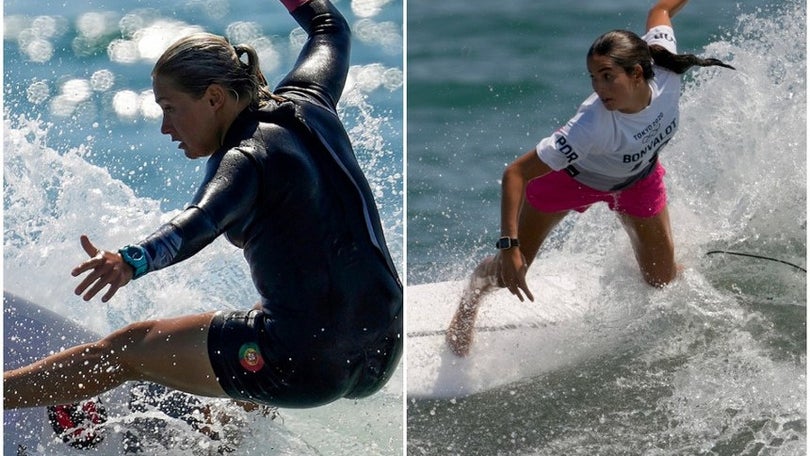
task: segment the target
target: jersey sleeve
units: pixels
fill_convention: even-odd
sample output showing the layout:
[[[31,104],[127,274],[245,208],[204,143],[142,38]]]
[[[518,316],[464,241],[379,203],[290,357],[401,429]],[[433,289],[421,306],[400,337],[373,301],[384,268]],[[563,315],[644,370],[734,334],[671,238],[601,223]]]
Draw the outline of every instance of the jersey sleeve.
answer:
[[[183,211],[144,240],[138,243],[145,249],[149,272],[161,269],[191,257],[227,230],[231,223],[246,214],[255,202],[259,191],[259,172],[250,155],[233,148],[220,156],[216,155],[209,159],[206,178],[189,206]]]
[[[589,155],[598,145],[594,144],[595,137],[594,132],[600,131],[598,119],[591,108],[593,99],[593,95],[581,105],[576,115],[563,126],[550,135],[539,142],[536,147],[536,153],[541,160],[554,170],[558,171],[574,164]]]
[[[642,38],[650,45],[660,45],[672,53],[677,53],[677,43],[673,28],[666,25],[660,25],[650,29]]]

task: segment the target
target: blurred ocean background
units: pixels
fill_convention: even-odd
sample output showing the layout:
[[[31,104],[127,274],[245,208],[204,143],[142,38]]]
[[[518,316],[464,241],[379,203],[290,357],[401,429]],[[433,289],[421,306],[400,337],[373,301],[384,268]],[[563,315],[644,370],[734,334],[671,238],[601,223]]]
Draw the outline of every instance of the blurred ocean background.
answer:
[[[593,276],[586,294],[601,296],[592,302],[594,334],[620,332],[622,341],[614,350],[565,369],[530,377],[505,387],[454,400],[407,400],[408,455],[802,455],[806,446],[806,272],[806,179],[806,7],[803,1],[692,1],[673,19],[679,51],[719,57],[738,69],[693,69],[684,77],[680,132],[662,152],[678,261],[686,268],[680,280],[660,292],[643,285],[627,237],[614,215],[601,205],[565,221],[544,247],[529,274],[573,262]],[[627,28],[643,35],[647,11],[653,3],[634,0],[547,2],[520,0],[508,2],[410,0],[407,9],[407,284],[465,279],[479,260],[492,253],[499,230],[500,180],[504,167],[568,120],[591,91],[584,55],[594,38],[611,29]],[[606,306],[621,306],[627,317],[611,329],[597,319]],[[706,254],[714,249],[759,255],[794,264],[727,254]],[[532,364],[531,357],[513,362]]]
[[[140,319],[164,317],[216,309],[251,307],[257,298],[240,252],[221,239],[183,265],[153,274],[120,291],[110,303],[85,303],[71,292],[78,282],[70,276],[70,269],[85,257],[77,239],[85,232],[102,248],[114,249],[144,237],[184,207],[200,183],[204,162],[187,160],[166,135],[159,134],[161,112],[152,97],[150,71],[159,54],[183,33],[206,31],[227,36],[233,43],[249,43],[258,49],[264,73],[273,87],[293,64],[305,35],[279,2],[234,0],[92,0],[80,2],[5,0],[3,21],[4,183],[4,289],[45,306],[94,331],[104,333]],[[376,195],[390,249],[404,278],[403,219],[403,2],[395,0],[338,0],[334,2],[346,16],[354,32],[350,77],[338,108],[355,146],[355,151]],[[380,394],[363,401],[342,401],[314,410],[282,410],[275,421],[230,409],[235,416],[227,444],[239,454],[271,455],[276,454],[401,454],[403,450],[402,368]],[[219,446],[206,444],[203,435],[167,418],[178,444],[151,448],[151,454],[215,454]],[[64,445],[54,435],[44,436],[39,454],[59,454]],[[128,420],[119,416],[115,425],[126,428]]]

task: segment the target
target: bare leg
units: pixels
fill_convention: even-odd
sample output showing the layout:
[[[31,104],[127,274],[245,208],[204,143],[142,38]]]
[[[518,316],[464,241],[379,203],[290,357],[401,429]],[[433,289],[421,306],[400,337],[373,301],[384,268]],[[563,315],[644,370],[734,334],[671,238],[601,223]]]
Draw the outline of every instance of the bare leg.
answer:
[[[475,323],[481,299],[494,288],[501,287],[499,283],[498,259],[497,255],[485,259],[477,266],[472,275],[469,283],[462,295],[460,303],[446,333],[446,340],[452,352],[461,357],[467,356],[473,341]],[[566,216],[568,212],[546,213],[537,211],[528,204],[523,204],[518,228],[520,243],[520,249],[530,266],[540,247],[555,226]]]
[[[207,345],[208,328],[213,317],[213,312],[162,320],[134,323],[96,342],[70,348],[27,366],[4,373],[4,409],[71,403],[97,395],[130,380],[144,380],[151,381],[194,394],[221,397],[226,396],[216,378],[208,358]]]
[[[458,356],[463,357],[468,354],[473,340],[475,319],[476,321],[480,301],[484,295],[497,286],[495,257],[487,257],[475,269],[466,288],[463,292],[459,305],[452,319],[445,335],[446,341],[452,352]]]
[[[666,206],[660,213],[652,217],[644,218],[630,216],[626,214],[620,214],[621,220],[630,238],[642,274],[646,282],[655,287],[662,287],[674,280],[679,270],[674,259],[674,244],[671,231],[668,210]]]

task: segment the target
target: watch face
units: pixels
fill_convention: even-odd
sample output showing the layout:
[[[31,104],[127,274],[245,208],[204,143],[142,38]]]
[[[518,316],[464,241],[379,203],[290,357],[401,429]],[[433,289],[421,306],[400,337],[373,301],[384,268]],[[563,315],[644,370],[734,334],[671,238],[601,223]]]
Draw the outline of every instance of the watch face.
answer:
[[[133,260],[139,260],[143,258],[143,255],[142,250],[136,247],[131,247],[127,249],[127,252]]]
[[[509,237],[503,237],[498,240],[496,244],[496,248],[503,250],[512,248],[519,245],[518,239],[507,238]]]

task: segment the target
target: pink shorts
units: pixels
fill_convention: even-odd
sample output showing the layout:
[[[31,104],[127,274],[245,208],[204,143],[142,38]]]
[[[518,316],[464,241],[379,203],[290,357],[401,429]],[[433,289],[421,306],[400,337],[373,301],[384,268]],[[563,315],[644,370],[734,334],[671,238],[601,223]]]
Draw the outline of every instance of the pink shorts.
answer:
[[[599,202],[606,202],[610,209],[614,211],[636,217],[651,217],[656,215],[665,207],[667,199],[665,185],[663,179],[666,172],[663,166],[659,162],[650,174],[628,188],[613,192],[606,192],[593,189],[580,183],[573,178],[564,170],[554,172],[532,180],[528,184],[526,190],[527,201],[538,211],[551,213],[572,210],[584,212],[593,204]]]

